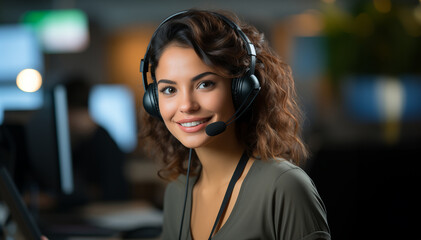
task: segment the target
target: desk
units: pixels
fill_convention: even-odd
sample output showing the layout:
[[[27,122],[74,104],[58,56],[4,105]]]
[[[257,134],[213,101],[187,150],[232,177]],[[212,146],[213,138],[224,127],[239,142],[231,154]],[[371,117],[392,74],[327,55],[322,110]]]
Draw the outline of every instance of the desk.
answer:
[[[71,238],[67,238],[67,240],[126,240],[123,238],[107,238],[91,237],[69,237]],[[130,240],[161,240],[161,238],[137,238],[139,239],[134,238],[130,238]],[[54,239],[49,239],[52,240]]]
[[[43,214],[41,217],[43,224],[41,224],[41,229],[50,240],[60,239],[73,240],[110,240],[133,239],[158,239],[163,221],[163,215],[161,211],[153,207],[146,202],[140,201],[132,201],[128,202],[96,203],[81,207],[70,213],[53,213]]]

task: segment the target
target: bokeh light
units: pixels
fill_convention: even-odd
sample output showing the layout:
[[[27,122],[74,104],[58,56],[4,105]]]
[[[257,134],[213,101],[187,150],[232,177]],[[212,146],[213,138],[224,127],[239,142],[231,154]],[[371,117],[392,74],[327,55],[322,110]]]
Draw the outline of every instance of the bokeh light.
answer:
[[[33,69],[23,69],[18,75],[16,81],[16,83],[19,89],[25,92],[35,92],[40,89],[40,88],[42,84],[42,77],[40,73],[37,70]]]

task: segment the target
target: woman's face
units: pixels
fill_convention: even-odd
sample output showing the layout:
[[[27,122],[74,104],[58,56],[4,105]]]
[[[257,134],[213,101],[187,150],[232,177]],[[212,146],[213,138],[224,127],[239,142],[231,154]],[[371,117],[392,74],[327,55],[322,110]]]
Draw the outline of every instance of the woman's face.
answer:
[[[223,133],[217,136],[213,137],[206,135],[205,130],[206,126],[213,122],[220,121],[226,121],[235,113],[231,95],[231,81],[218,75],[215,70],[205,64],[199,57],[193,49],[174,45],[170,45],[164,50],[162,54],[155,72],[157,83],[160,113],[168,130],[185,146],[189,148],[197,148],[205,146],[213,142],[217,138],[219,144],[226,139],[233,139],[228,137],[228,134],[234,135],[233,126],[231,126]]]

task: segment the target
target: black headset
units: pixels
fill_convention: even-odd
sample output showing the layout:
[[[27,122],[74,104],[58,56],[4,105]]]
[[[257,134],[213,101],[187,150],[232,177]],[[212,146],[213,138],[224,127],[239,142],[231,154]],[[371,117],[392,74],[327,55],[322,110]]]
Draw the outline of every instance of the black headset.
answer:
[[[260,90],[260,84],[257,78],[254,74],[256,62],[256,51],[254,46],[242,30],[233,22],[225,16],[215,12],[210,12],[218,17],[235,30],[235,31],[241,38],[246,46],[247,52],[250,57],[250,64],[246,74],[238,78],[234,78],[232,81],[232,91],[233,101],[236,111],[235,116],[239,117],[243,113],[244,113],[254,100]],[[147,77],[147,73],[149,70],[149,50],[150,50],[152,41],[157,33],[157,32],[162,25],[175,17],[188,12],[189,11],[181,11],[170,16],[161,22],[153,34],[150,42],[149,43],[144,57],[141,61],[140,68],[140,72],[142,72],[143,84],[145,91],[143,98],[143,106],[146,111],[147,112],[154,117],[162,119],[159,108],[158,99],[157,83],[154,78],[152,83],[148,84]]]

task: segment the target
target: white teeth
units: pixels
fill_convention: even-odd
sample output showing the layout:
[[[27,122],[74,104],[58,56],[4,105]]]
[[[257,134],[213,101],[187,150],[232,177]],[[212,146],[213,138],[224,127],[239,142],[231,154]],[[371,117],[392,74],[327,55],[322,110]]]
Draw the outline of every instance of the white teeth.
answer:
[[[203,121],[197,121],[191,122],[181,123],[180,122],[181,126],[186,127],[193,127],[205,122],[205,120],[201,120]]]

